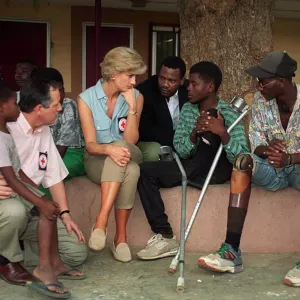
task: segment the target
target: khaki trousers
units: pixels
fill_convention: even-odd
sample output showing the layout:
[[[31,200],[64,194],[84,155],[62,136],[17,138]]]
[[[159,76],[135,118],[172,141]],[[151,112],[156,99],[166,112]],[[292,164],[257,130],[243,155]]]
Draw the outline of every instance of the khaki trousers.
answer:
[[[33,206],[32,204],[24,200],[18,196],[0,201],[0,254],[12,262],[18,262],[24,260],[24,264],[27,266],[36,266],[38,263],[38,248],[37,233],[38,217],[30,215],[30,212]],[[58,219],[57,228],[58,226],[58,233],[59,251],[61,258],[66,265],[73,266],[81,265],[86,259],[88,255],[88,251],[86,245],[78,243],[77,236],[73,233],[69,235],[60,219]],[[21,249],[19,240],[24,240],[24,254]]]
[[[143,158],[143,162],[148,162],[159,161],[159,157],[160,149],[161,145],[159,143],[155,142],[144,142],[142,141],[137,144],[137,147],[141,150]]]
[[[131,159],[125,167],[121,167],[116,164],[109,156],[104,155],[96,156],[92,156],[85,152],[85,156],[84,163],[86,172],[89,179],[97,184],[104,182],[120,182],[121,186],[117,195],[115,203],[115,208],[120,209],[131,209],[134,204],[137,187],[137,184],[140,174],[139,164],[142,162],[142,156],[141,152],[138,147],[123,140],[112,142],[112,145],[120,146],[125,147],[129,150],[131,155]]]

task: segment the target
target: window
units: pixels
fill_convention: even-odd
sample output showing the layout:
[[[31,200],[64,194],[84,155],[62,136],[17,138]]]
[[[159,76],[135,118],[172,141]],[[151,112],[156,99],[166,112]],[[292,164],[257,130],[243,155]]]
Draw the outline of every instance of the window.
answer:
[[[151,71],[152,75],[157,74],[159,71],[160,66],[163,60],[168,56],[179,56],[180,47],[179,32],[179,27],[173,26],[152,26],[152,55],[151,60],[152,62],[151,67]]]
[[[14,77],[16,62],[23,59],[33,60],[38,66],[50,66],[50,23],[46,22],[33,21],[29,20],[0,19],[0,40],[2,42],[0,49],[0,67],[2,74],[3,80],[17,89]]]

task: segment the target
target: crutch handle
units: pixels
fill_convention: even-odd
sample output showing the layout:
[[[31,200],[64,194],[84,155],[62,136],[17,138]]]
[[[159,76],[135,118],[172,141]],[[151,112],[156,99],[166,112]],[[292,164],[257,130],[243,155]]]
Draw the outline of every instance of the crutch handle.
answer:
[[[177,266],[179,261],[177,257],[176,259],[177,255],[175,258],[174,257],[169,267],[169,273],[175,273],[176,271]]]

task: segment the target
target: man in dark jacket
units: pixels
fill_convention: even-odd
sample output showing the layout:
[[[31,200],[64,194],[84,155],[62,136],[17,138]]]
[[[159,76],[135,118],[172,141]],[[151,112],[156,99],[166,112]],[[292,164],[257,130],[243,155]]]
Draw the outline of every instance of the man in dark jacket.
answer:
[[[140,137],[138,145],[142,152],[144,161],[157,161],[159,158],[158,153],[161,145],[167,145],[173,147],[173,139],[176,127],[178,123],[180,111],[184,103],[188,102],[187,88],[186,90],[185,79],[186,67],[184,62],[181,58],[174,56],[168,56],[162,63],[159,74],[151,77],[137,86],[137,89],[144,95],[144,105],[139,128]]]

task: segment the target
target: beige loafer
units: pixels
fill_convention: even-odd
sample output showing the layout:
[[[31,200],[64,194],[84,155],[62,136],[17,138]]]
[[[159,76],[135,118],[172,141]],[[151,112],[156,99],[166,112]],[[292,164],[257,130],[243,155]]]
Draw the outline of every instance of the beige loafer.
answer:
[[[92,228],[91,233],[91,235],[89,241],[89,248],[93,249],[91,250],[99,251],[103,249],[105,247],[106,243],[107,233],[100,229],[94,229],[95,224]]]
[[[120,243],[116,248],[113,242],[113,244],[111,248],[112,253],[115,259],[122,262],[128,262],[132,260],[131,252],[129,247],[128,244],[124,243]]]

